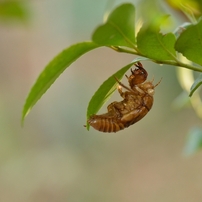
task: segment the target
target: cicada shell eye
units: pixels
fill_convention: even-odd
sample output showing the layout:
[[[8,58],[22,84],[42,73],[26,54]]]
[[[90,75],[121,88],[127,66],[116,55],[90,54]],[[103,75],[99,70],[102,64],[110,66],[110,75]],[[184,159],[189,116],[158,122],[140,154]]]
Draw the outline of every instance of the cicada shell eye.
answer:
[[[143,83],[145,81],[146,81],[148,74],[146,70],[145,70],[140,62],[139,62],[136,64],[135,65],[137,68],[134,70],[131,69],[131,73],[133,73],[128,77],[128,81],[131,88],[133,88],[135,85]]]

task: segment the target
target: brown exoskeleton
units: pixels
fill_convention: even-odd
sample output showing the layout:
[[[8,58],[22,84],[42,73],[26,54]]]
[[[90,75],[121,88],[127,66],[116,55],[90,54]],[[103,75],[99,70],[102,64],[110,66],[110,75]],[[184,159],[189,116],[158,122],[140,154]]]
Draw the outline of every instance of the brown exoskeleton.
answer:
[[[119,84],[118,89],[119,94],[123,97],[123,100],[119,102],[113,102],[107,107],[108,111],[107,113],[99,115],[93,115],[89,118],[88,123],[95,129],[104,132],[116,132],[125,128],[137,122],[145,116],[149,111],[152,107],[153,103],[154,88],[160,83],[160,81],[155,85],[153,85],[152,81],[146,81],[148,75],[146,70],[145,70],[140,62],[134,65],[137,67],[135,70],[130,69],[132,74],[128,77],[126,74],[130,87],[130,88],[121,83],[117,78],[115,78]],[[125,88],[127,91],[123,92],[121,88]]]

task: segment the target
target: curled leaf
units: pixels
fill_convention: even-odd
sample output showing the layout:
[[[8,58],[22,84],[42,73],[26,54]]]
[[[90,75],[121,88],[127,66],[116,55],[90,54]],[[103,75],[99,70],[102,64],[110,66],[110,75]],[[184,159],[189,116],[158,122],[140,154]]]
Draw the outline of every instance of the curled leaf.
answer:
[[[189,96],[191,97],[193,94],[199,87],[202,83],[202,75],[201,73],[197,79],[196,79],[191,87]]]

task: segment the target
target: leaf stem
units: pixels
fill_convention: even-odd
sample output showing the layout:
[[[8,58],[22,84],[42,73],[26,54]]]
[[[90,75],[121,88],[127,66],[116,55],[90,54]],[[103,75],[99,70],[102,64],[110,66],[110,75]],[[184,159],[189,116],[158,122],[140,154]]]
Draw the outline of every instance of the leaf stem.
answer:
[[[177,60],[178,61],[159,61],[155,60],[154,62],[160,64],[166,64],[176,66],[182,67],[195,71],[202,72],[202,68],[200,67],[194,66],[189,64],[183,63],[182,62]]]
[[[136,47],[134,47],[134,49],[127,48],[125,47],[115,46],[111,46],[109,47],[118,52],[120,52],[127,53],[140,56],[145,57],[145,56],[140,53]]]
[[[166,60],[162,61],[154,60],[150,59],[154,62],[158,64],[165,64],[170,65],[183,67],[194,71],[202,72],[202,67],[192,65],[184,63],[180,61],[175,57],[173,56],[175,60]],[[118,52],[122,52],[131,54],[140,56],[145,57],[147,56],[142,55],[137,49],[135,50],[123,47],[115,46],[111,46],[109,47]]]

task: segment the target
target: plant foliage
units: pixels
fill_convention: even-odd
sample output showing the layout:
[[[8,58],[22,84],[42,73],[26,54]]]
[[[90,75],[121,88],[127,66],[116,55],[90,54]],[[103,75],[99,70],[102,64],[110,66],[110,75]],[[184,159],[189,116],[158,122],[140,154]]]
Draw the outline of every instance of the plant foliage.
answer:
[[[135,17],[135,8],[133,4],[125,3],[114,9],[109,15],[105,23],[97,27],[93,33],[91,42],[82,42],[71,46],[60,53],[48,64],[39,76],[32,88],[26,100],[22,115],[22,122],[30,110],[64,70],[80,57],[90,51],[103,46],[113,49],[114,51],[127,53],[142,57],[130,63],[116,72],[105,81],[101,85],[93,96],[89,104],[87,111],[87,120],[90,115],[97,113],[102,106],[115,90],[116,86],[115,75],[119,80],[131,66],[133,64],[138,61],[143,60],[146,58],[156,63],[172,65],[189,69],[198,72],[202,72],[202,21],[200,18],[193,23],[189,23],[186,27],[180,26],[177,28],[178,32],[171,32],[163,33],[160,26],[164,23],[164,19],[168,18],[168,16],[163,16],[158,22],[154,21],[145,22],[144,21],[136,36],[135,33],[136,28]],[[202,82],[202,76],[200,75],[193,84],[190,93],[190,97],[198,89]],[[187,58],[186,63],[178,57],[180,54]]]

